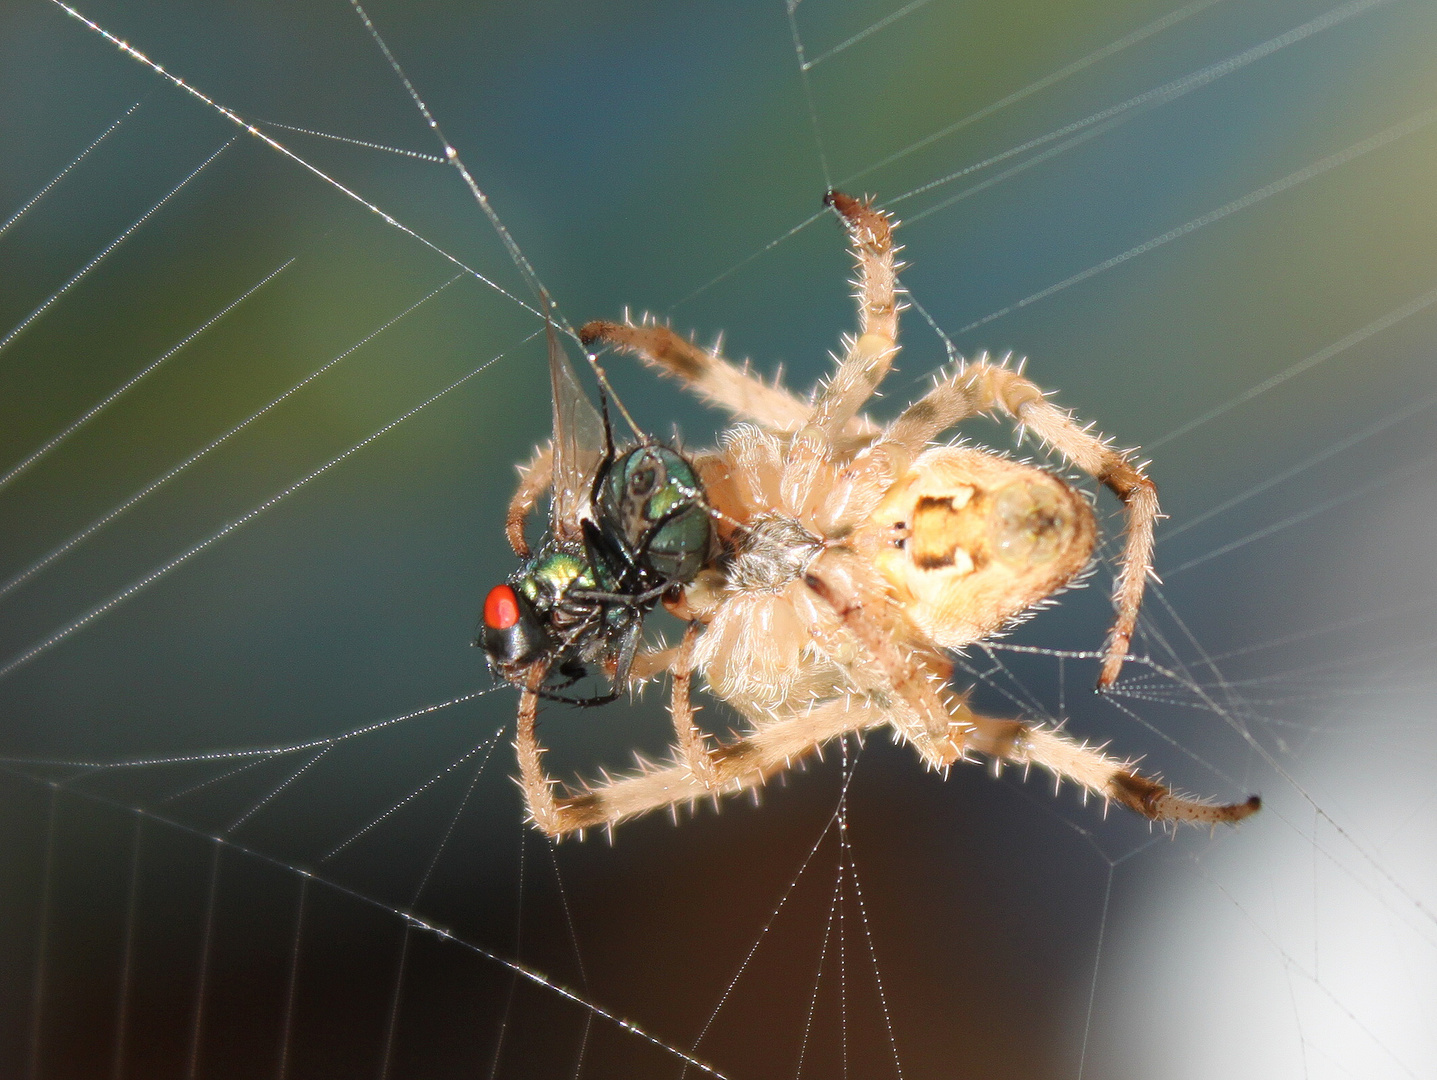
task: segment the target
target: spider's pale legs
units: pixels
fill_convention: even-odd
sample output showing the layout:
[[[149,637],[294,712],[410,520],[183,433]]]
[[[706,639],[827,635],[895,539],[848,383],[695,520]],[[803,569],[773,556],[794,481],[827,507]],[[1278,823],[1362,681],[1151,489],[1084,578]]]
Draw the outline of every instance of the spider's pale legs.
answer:
[[[527,559],[531,552],[524,533],[527,517],[552,482],[553,474],[553,449],[551,443],[540,447],[528,463],[519,466],[520,482],[507,508],[505,531],[511,547],[520,559]]]
[[[519,713],[517,742],[522,783],[535,824],[552,836],[608,825],[645,811],[753,787],[842,734],[891,725],[934,768],[943,769],[974,751],[1015,765],[1038,766],[1152,819],[1217,823],[1238,820],[1257,809],[1257,799],[1222,807],[1182,798],[1117,760],[1048,728],[975,714],[947,684],[952,666],[938,650],[917,646],[894,605],[852,552],[830,542],[805,571],[804,584],[813,602],[825,605],[835,620],[817,620],[808,628],[816,648],[842,671],[848,686],[838,697],[761,716],[735,702],[756,724],[751,734],[710,747],[693,723],[688,696],[697,623],[691,623],[679,648],[645,654],[635,670],[642,678],[672,669],[676,760],[595,787],[583,794],[556,799],[534,731],[538,696],[526,688]],[[584,342],[617,346],[687,383],[699,395],[768,430],[790,431],[788,470],[798,475],[827,463],[826,449],[836,441],[871,439],[874,429],[859,413],[897,353],[898,267],[886,217],[836,192],[830,200],[848,227],[858,266],[859,330],[834,374],[811,406],[658,325],[589,324],[580,330]],[[968,416],[998,408],[1106,485],[1125,503],[1130,524],[1114,597],[1119,614],[1108,639],[1101,684],[1111,683],[1122,665],[1150,564],[1153,525],[1158,512],[1155,489],[1142,470],[1047,401],[1036,386],[1009,368],[978,361],[958,369],[900,416],[887,433],[848,462],[849,471],[871,470],[891,483],[932,438]],[[511,531],[537,499],[544,451],[527,467],[510,511]]]
[[[699,631],[698,623],[690,622],[686,627],[680,643],[671,660],[672,689],[670,710],[679,754],[693,777],[707,788],[712,788],[718,781],[705,735],[694,722],[695,709],[691,700],[691,682],[694,665],[695,644]]]

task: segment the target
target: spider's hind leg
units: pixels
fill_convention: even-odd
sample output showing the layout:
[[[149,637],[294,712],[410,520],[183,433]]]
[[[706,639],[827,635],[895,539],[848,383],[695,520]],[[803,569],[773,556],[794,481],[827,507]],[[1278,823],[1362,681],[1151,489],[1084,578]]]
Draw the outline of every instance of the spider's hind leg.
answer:
[[[1114,801],[1154,821],[1187,822],[1212,825],[1237,822],[1256,812],[1262,803],[1257,795],[1234,804],[1214,804],[1175,794],[1170,788],[1133,770],[1132,763],[1118,760],[1061,732],[1021,721],[996,719],[971,712],[964,704],[961,708],[970,727],[969,748],[998,760],[1026,767],[1035,765],[1051,773],[1058,780],[1066,779],[1107,800]]]

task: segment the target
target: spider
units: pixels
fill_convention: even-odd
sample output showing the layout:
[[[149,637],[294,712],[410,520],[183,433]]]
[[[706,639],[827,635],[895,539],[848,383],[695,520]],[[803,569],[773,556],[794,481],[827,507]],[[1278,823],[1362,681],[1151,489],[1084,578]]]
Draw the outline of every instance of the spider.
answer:
[[[1113,683],[1126,656],[1151,562],[1157,491],[1139,464],[1079,424],[1015,369],[980,358],[939,373],[933,389],[883,428],[860,412],[896,357],[901,294],[891,219],[870,205],[835,191],[825,197],[845,226],[857,265],[858,334],[847,338],[835,372],[807,402],[654,323],[591,322],[579,330],[583,344],[630,352],[738,418],[717,449],[692,458],[719,541],[719,553],[663,601],[687,625],[679,645],[639,652],[627,676],[634,684],[669,671],[675,747],[670,761],[643,763],[637,772],[564,794],[544,770],[535,728],[540,694],[527,685],[520,697],[516,745],[522,787],[533,824],[552,837],[615,825],[634,815],[752,788],[837,738],[887,726],[937,771],[977,755],[1027,768],[1036,765],[1104,799],[1158,821],[1237,822],[1259,809],[1258,797],[1225,806],[1180,796],[1124,761],[1039,723],[979,715],[952,686],[949,654],[993,635],[1064,588],[1089,566],[1097,533],[1094,512],[1084,496],[1050,473],[976,446],[934,444],[941,434],[972,414],[1000,411],[1115,493],[1124,505],[1128,525],[1113,596],[1117,615],[1105,645],[1099,686]],[[694,725],[690,691],[694,673],[748,721],[748,730],[728,740],[713,740]],[[510,538],[548,482],[541,453],[511,503]]]

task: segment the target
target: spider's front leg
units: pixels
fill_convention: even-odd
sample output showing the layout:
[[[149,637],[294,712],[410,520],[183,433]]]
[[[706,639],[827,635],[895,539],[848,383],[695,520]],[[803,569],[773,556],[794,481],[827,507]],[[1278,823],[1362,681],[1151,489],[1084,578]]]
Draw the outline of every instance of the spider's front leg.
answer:
[[[873,393],[890,368],[897,351],[898,316],[902,305],[898,301],[897,272],[901,267],[892,238],[892,223],[887,215],[863,202],[837,191],[830,191],[824,200],[843,218],[857,265],[858,335],[852,340],[831,380],[821,389],[808,422],[831,442],[839,437]]]
[[[580,339],[586,347],[606,346],[638,356],[646,364],[683,381],[700,397],[740,418],[774,431],[789,431],[798,429],[807,419],[811,406],[780,387],[767,384],[746,369],[682,337],[666,326],[655,323],[636,325],[595,320],[579,328]]]
[[[729,765],[729,777],[721,777],[713,762],[718,752],[708,746],[704,733],[693,723],[694,709],[690,700],[694,647],[699,625],[690,623],[679,646],[640,653],[631,665],[627,682],[631,687],[667,670],[673,673],[671,708],[680,762],[669,769],[646,774],[645,799],[654,800],[655,786],[650,777],[664,777],[658,790],[672,792],[672,798],[659,797],[655,805],[692,799],[732,781],[733,765]],[[537,739],[536,724],[540,696],[537,692],[547,673],[542,667],[529,677],[521,694],[517,720],[516,753],[529,819],[545,834],[554,838],[613,822],[637,810],[595,819],[595,793],[573,796],[555,795],[559,782],[546,774],[541,760],[545,751]],[[604,792],[610,784],[596,790]]]
[[[510,501],[506,515],[505,532],[512,549],[519,558],[526,559],[532,554],[524,534],[526,519],[542,495],[551,485],[553,473],[553,453],[551,445],[541,445],[529,462],[518,467],[520,478],[519,484]]]
[[[605,782],[584,794],[558,800],[559,834],[603,827],[611,829],[623,820],[667,807],[672,808],[757,787],[817,751],[827,742],[850,733],[859,733],[891,723],[887,711],[864,699],[843,697],[769,723],[740,738],[716,744],[708,751],[715,778],[710,786],[698,781],[688,763],[682,761]]]
[[[554,838],[569,830],[564,827],[564,818],[553,790],[558,783],[546,775],[542,763],[543,748],[538,743],[535,727],[539,702],[538,687],[542,684],[545,672],[539,664],[536,674],[531,676],[521,693],[518,715],[515,747],[520,773],[520,785],[524,793],[530,819],[541,831]]]

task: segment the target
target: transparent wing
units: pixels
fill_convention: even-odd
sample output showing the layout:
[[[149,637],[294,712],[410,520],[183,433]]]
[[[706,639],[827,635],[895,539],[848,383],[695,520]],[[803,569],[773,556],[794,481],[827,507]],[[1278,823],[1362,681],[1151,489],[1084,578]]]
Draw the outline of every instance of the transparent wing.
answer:
[[[551,529],[557,538],[575,541],[581,539],[580,518],[588,514],[591,489],[595,475],[606,453],[607,441],[603,420],[582,388],[550,322],[548,326],[549,359],[553,400],[553,436],[554,458],[551,510]]]

